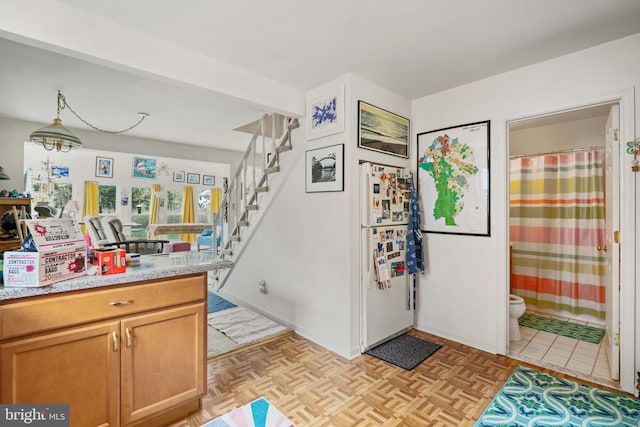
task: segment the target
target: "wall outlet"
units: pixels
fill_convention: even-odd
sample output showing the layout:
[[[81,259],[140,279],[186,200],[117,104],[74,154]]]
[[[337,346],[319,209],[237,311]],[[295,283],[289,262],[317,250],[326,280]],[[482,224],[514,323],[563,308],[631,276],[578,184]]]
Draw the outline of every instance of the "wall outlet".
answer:
[[[259,283],[259,289],[260,293],[265,294],[267,294],[266,282],[265,280],[261,280]]]

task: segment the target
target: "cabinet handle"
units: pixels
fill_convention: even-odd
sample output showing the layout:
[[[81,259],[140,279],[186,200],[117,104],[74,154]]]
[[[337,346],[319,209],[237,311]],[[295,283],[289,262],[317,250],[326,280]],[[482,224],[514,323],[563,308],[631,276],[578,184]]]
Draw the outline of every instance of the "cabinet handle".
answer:
[[[129,348],[131,347],[131,332],[129,328],[125,328],[126,340],[126,347]]]
[[[118,301],[110,302],[109,305],[112,306],[122,306],[132,304],[134,303],[134,300],[124,300],[122,301]]]
[[[118,337],[116,332],[115,331],[113,332],[112,333],[113,351],[116,352],[118,351]]]

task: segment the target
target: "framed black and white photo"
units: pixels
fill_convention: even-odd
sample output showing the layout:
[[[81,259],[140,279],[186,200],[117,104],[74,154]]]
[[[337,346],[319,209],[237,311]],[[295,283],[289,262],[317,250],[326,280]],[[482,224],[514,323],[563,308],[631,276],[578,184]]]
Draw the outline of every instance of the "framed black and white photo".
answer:
[[[215,184],[215,176],[205,175],[203,175],[203,185],[212,186],[216,185]]]
[[[421,229],[426,232],[435,233],[486,236],[490,236],[490,150],[490,121],[482,121],[417,134],[417,188],[420,199],[424,204]]]
[[[200,182],[200,174],[196,173],[187,173],[187,183],[194,184],[199,184]]]
[[[344,111],[344,85],[317,96],[308,96],[306,105],[307,139],[310,140],[330,135],[344,131],[345,124]]]
[[[323,192],[344,191],[344,144],[330,146],[306,151],[305,156],[305,169],[306,183],[305,188],[307,193],[316,192]]]
[[[358,147],[383,153],[405,158],[409,158],[409,143],[410,121],[403,117],[367,103],[363,101],[358,101]]]
[[[185,182],[185,172],[183,171],[174,171],[173,174],[173,181],[176,182]]]

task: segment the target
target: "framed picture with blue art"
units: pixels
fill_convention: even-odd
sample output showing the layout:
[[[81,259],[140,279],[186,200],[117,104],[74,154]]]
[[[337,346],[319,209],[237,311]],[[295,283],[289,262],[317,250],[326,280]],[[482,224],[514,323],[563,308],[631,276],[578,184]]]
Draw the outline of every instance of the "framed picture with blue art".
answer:
[[[344,111],[344,86],[340,87],[317,96],[308,96],[306,105],[307,139],[309,140],[327,136],[344,131],[345,122]]]
[[[409,158],[409,148],[410,120],[360,100],[358,103],[358,147],[400,157]]]
[[[133,157],[133,165],[132,176],[135,178],[156,179],[156,160],[154,159],[139,157]]]
[[[96,163],[95,176],[98,177],[113,178],[113,158],[98,156],[96,156]]]

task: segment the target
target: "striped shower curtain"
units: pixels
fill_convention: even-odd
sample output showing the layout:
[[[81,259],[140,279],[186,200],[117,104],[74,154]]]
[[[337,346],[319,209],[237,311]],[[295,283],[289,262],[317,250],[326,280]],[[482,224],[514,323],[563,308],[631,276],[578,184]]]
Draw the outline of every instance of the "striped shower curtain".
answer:
[[[512,249],[511,292],[524,298],[528,306],[590,316],[600,319],[605,318],[605,256],[596,247],[605,245],[605,211],[604,198],[603,153],[599,149],[578,152],[517,158],[510,161],[510,234]]]

